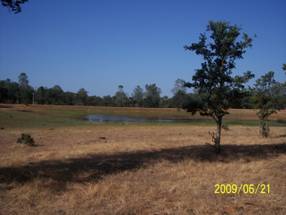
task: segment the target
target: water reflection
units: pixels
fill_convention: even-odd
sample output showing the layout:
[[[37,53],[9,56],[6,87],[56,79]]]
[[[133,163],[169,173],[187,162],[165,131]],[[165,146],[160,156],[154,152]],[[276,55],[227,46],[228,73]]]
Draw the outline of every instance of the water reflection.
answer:
[[[89,115],[85,117],[87,121],[100,123],[109,122],[124,122],[128,123],[147,122],[170,122],[183,121],[187,121],[185,120],[166,119],[161,119],[159,118],[153,119],[142,117],[135,117],[116,115],[108,115],[100,114],[97,114],[93,115]]]

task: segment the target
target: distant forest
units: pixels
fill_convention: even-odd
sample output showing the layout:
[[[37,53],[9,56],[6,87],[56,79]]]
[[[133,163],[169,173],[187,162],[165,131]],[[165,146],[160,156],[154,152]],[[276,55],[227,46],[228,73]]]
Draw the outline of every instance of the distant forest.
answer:
[[[22,73],[18,76],[18,81],[16,82],[9,79],[4,80],[0,80],[0,103],[21,104],[42,104],[65,105],[78,105],[101,106],[128,107],[150,107],[155,108],[159,107],[170,108],[183,108],[185,105],[196,104],[197,96],[195,92],[191,93],[187,93],[187,89],[184,80],[178,79],[175,82],[172,90],[173,96],[171,97],[165,96],[161,96],[161,90],[155,83],[147,84],[143,88],[140,86],[136,86],[130,96],[124,91],[124,86],[119,84],[117,91],[114,95],[100,96],[93,95],[88,95],[88,92],[83,88],[79,89],[76,93],[63,90],[58,84],[50,88],[41,86],[36,89],[29,84],[28,74]],[[247,92],[244,98],[238,102],[231,104],[232,108],[256,108],[255,101],[255,88],[249,88],[244,90]],[[279,102],[284,109],[286,106],[286,90],[285,83],[281,83],[277,82],[275,86],[274,93],[278,96]]]

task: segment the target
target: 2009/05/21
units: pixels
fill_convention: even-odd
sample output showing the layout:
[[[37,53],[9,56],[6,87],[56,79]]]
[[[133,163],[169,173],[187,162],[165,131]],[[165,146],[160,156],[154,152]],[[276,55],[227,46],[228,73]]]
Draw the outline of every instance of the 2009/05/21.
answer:
[[[241,184],[239,185],[234,183],[232,184],[228,183],[226,184],[215,184],[214,187],[214,193],[217,194],[270,194],[270,184]]]

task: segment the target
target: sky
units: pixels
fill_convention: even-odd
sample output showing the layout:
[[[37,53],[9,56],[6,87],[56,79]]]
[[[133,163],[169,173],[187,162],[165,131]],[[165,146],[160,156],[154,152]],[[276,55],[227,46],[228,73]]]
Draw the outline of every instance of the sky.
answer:
[[[282,71],[282,64],[286,62],[286,0],[242,0],[238,1],[222,0],[187,0],[97,0],[29,0],[22,7],[22,13],[14,14],[0,5],[0,80],[9,78],[16,81],[19,74],[24,71],[28,76],[30,83],[33,87],[59,85],[66,91],[76,92],[80,88],[85,88],[92,95],[102,96],[115,93],[119,84],[123,85],[126,92],[130,95],[137,84],[143,87],[147,84],[154,83],[162,89],[162,95],[170,96],[175,80],[179,78],[189,81],[202,62],[202,58],[193,53],[184,50],[183,46],[198,41],[199,34],[205,31],[209,21],[227,21],[240,27],[254,39],[252,48],[248,49],[242,60],[238,60],[234,74],[241,74],[249,69],[258,77],[271,70],[275,72],[275,78],[279,81],[285,81],[286,77]]]

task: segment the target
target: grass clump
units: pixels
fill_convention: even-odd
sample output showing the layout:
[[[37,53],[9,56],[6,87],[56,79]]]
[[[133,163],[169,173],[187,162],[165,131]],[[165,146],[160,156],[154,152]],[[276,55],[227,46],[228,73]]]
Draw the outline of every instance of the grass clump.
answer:
[[[20,135],[22,136],[17,139],[17,143],[26,145],[31,146],[35,146],[35,142],[33,138],[32,138],[30,134],[24,133],[23,133]]]

